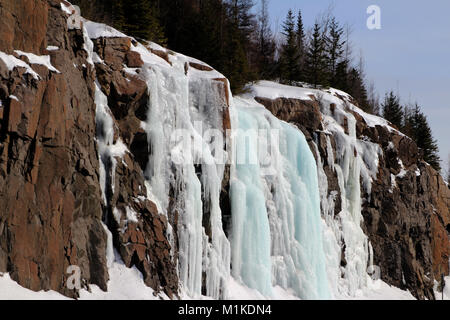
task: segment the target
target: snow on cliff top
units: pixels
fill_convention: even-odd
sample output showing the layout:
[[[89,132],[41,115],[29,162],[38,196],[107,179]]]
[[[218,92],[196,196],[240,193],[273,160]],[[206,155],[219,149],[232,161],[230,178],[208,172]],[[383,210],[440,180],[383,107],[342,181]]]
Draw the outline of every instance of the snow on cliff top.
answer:
[[[153,42],[147,42],[145,45],[136,41],[137,44],[132,44],[131,50],[139,53],[144,63],[152,65],[153,64],[166,67],[171,67],[181,72],[186,73],[186,64],[196,64],[207,68],[204,70],[200,70],[194,67],[189,67],[187,73],[188,76],[193,76],[211,79],[225,78],[226,77],[207,64],[197,59],[178,53],[176,53]],[[83,19],[84,24],[87,34],[90,39],[107,38],[132,38],[117,30],[105,24],[93,22],[85,19]],[[167,56],[167,61],[162,56],[156,53],[161,53]]]
[[[386,127],[390,131],[394,131],[399,134],[403,135],[391,126],[388,121],[380,117],[365,112],[352,103],[352,99],[350,95],[340,90],[332,88],[326,89],[317,89],[305,87],[292,86],[280,84],[275,82],[262,80],[250,85],[246,86],[246,93],[240,96],[246,99],[259,97],[268,99],[287,98],[305,100],[311,100],[313,95],[318,101],[329,104],[334,103],[337,107],[343,111],[347,108],[352,111],[357,113],[364,119],[368,126],[373,127],[378,125]]]
[[[124,37],[128,38],[128,36],[117,30],[105,24],[93,22],[91,21],[85,20],[84,24],[89,35],[90,39],[95,39],[103,37]]]
[[[253,98],[258,97],[271,99],[273,100],[279,98],[288,98],[306,100],[311,100],[311,95],[315,95],[315,91],[319,91],[312,89],[307,89],[299,87],[289,86],[274,82],[262,80],[252,85],[247,86],[246,89],[248,92],[242,95],[245,98]]]

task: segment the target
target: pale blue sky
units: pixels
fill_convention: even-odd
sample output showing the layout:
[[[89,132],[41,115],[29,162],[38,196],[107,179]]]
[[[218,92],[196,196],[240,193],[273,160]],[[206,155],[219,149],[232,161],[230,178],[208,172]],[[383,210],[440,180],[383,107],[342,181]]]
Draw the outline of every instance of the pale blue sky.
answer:
[[[283,21],[289,8],[295,11],[302,10],[305,26],[310,27],[314,22],[317,16],[325,11],[332,4],[334,8],[333,13],[342,23],[348,23],[353,29],[352,37],[355,57],[361,50],[365,59],[365,69],[369,80],[374,80],[377,91],[383,96],[385,92],[391,89],[395,91],[399,90],[403,103],[417,101],[422,107],[423,111],[427,115],[435,137],[439,142],[440,154],[445,166],[450,149],[450,0],[339,0],[270,0],[269,9],[274,25]],[[373,4],[381,7],[381,30],[369,30],[366,25],[368,15],[366,11],[368,6]]]

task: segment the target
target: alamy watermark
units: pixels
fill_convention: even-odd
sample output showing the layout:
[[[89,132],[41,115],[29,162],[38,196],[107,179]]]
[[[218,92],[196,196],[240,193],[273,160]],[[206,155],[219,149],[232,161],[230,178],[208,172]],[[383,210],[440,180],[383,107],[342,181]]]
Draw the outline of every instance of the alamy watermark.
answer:
[[[381,28],[381,8],[377,5],[370,5],[367,9],[366,13],[370,16],[367,18],[367,22],[366,24],[368,29],[371,30],[380,30]]]
[[[225,131],[225,133],[221,130],[212,128],[203,130],[203,124],[200,120],[193,123],[194,129],[175,129],[170,136],[168,148],[171,161],[176,165],[204,164],[209,165],[222,165],[226,164],[241,165],[259,165],[262,175],[272,175],[276,173],[273,161],[275,160],[280,148],[280,129],[230,129]]]
[[[66,282],[66,285],[69,290],[80,290],[81,288],[81,270],[79,266],[74,265],[70,265],[66,270],[66,273],[71,276],[69,276]]]

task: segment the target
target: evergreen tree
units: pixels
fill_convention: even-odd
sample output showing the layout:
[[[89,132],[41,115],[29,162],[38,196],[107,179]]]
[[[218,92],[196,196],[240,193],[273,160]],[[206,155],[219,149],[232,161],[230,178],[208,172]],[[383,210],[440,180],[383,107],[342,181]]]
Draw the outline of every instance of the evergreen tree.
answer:
[[[305,35],[303,22],[301,10],[299,10],[297,18],[296,33],[297,46],[299,55],[299,64],[298,68],[299,74],[298,80],[303,81],[307,80],[304,74],[305,68],[305,43],[306,39]]]
[[[242,44],[238,27],[232,23],[229,27],[229,37],[227,40],[228,42],[225,50],[225,54],[226,58],[225,63],[223,67],[224,72],[227,76],[230,82],[232,92],[237,92],[248,82],[249,78],[249,66],[247,58],[246,53]]]
[[[117,29],[120,30],[124,30],[125,25],[126,21],[123,5],[123,0],[114,0],[112,1],[111,2],[111,8],[112,26]]]
[[[341,90],[346,92],[350,92],[349,78],[348,71],[349,65],[349,61],[345,59],[344,59],[338,63],[336,67],[336,71],[334,79],[334,87]]]
[[[358,103],[360,108],[367,112],[373,113],[373,111],[369,109],[368,104],[369,106],[368,100],[367,91],[362,77],[360,72],[355,68],[351,68],[348,74],[348,92]]]
[[[414,129],[414,111],[416,107],[417,106],[405,106],[404,109],[403,113],[403,117],[402,132],[408,136],[414,139],[414,134],[415,136]]]
[[[384,118],[389,121],[399,129],[403,128],[402,127],[403,121],[403,116],[404,116],[402,107],[401,107],[399,98],[395,95],[393,91],[392,91],[388,94],[386,94],[384,101],[382,105],[383,115]]]
[[[329,81],[331,86],[335,87],[337,84],[337,70],[338,64],[341,60],[344,53],[345,40],[341,39],[344,31],[342,27],[338,23],[334,17],[330,20],[328,28],[328,35],[325,36],[326,46],[327,60],[327,64],[329,76]]]
[[[298,46],[297,45],[297,38],[295,28],[294,16],[292,10],[289,10],[285,21],[283,25],[283,34],[285,38],[285,43],[282,45],[280,55],[280,81],[290,84],[299,79],[300,75],[299,64],[300,59]]]
[[[149,0],[125,0],[121,7],[124,12],[125,22],[123,25],[123,30],[130,35],[142,39],[156,42],[162,45],[166,44],[167,40],[164,35],[164,32],[159,21],[159,15],[155,1]]]
[[[229,0],[228,5],[230,9],[230,14],[234,24],[236,25],[240,33],[243,38],[243,40],[250,41],[256,25],[255,16],[251,11],[254,6],[253,0]]]
[[[253,14],[251,14],[251,10],[254,5],[253,0],[231,0],[228,4],[228,17],[229,21],[227,31],[228,38],[225,38],[226,43],[225,52],[225,62],[223,68],[224,72],[230,80],[232,91],[238,92],[246,83],[257,77],[250,71],[250,61],[249,50],[255,23]]]
[[[315,23],[313,30],[312,36],[309,42],[309,45],[307,49],[305,70],[308,82],[312,84],[316,87],[319,85],[323,85],[324,86],[328,85],[326,73],[327,67],[325,47],[324,39],[323,38],[320,25],[317,23]]]
[[[428,163],[435,169],[439,172],[441,169],[440,164],[440,160],[438,146],[436,141],[433,137],[431,129],[428,123],[427,117],[425,115],[421,110],[420,106],[416,104],[409,115],[405,122],[407,122],[410,128],[412,133],[411,138],[415,141],[417,145],[421,150],[423,154],[423,159]]]

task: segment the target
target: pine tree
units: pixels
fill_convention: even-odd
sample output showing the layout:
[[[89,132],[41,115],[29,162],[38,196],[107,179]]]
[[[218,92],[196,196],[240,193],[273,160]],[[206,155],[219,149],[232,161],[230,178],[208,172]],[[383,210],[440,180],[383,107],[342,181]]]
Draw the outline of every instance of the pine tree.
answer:
[[[243,46],[240,37],[239,29],[235,25],[231,25],[229,33],[230,35],[226,48],[226,58],[225,64],[223,68],[224,72],[227,76],[230,81],[232,91],[237,92],[247,83],[249,70],[247,57]]]
[[[256,21],[255,20],[255,15],[251,11],[254,6],[254,0],[229,0],[228,5],[230,9],[231,18],[233,22],[237,27],[243,38],[243,40],[250,41],[255,28]]]
[[[254,4],[252,0],[232,0],[227,3],[228,21],[225,42],[224,55],[225,59],[223,69],[224,73],[230,80],[232,91],[239,92],[246,83],[257,77],[251,72],[250,65],[250,57],[249,52],[255,24],[254,17],[251,11]]]
[[[126,20],[124,12],[123,4],[123,0],[113,0],[112,3],[112,21],[113,27],[119,30],[124,30]]]
[[[369,107],[367,91],[362,77],[360,72],[355,68],[351,68],[348,74],[348,92],[358,103],[360,108],[367,112],[373,113],[372,112]]]
[[[167,40],[164,35],[164,32],[159,21],[159,13],[155,2],[151,0],[124,0],[121,7],[124,13],[125,21],[123,25],[123,30],[128,34],[140,39],[152,41],[156,42],[162,45],[166,44]]]
[[[328,28],[328,33],[325,37],[326,44],[327,62],[328,71],[329,75],[329,79],[330,85],[334,87],[337,85],[337,81],[336,76],[338,64],[341,60],[344,53],[345,40],[341,39],[344,31],[343,29],[336,20],[334,16],[330,21]]]
[[[324,86],[328,85],[326,73],[327,68],[326,61],[325,49],[325,45],[320,25],[317,23],[315,23],[313,30],[312,36],[310,40],[309,45],[307,49],[305,70],[308,82],[312,84],[316,87],[319,85],[323,85]]]
[[[348,75],[349,61],[345,59],[344,59],[338,63],[336,67],[336,72],[334,80],[334,87],[341,90],[346,92],[350,92],[349,85],[349,77]]]
[[[393,91],[392,91],[388,94],[386,94],[384,101],[382,105],[383,115],[384,118],[389,121],[399,129],[403,128],[402,127],[403,121],[403,117],[404,115],[402,107],[401,107],[399,98],[395,95]]]
[[[409,115],[405,122],[408,122],[408,126],[410,126],[412,134],[411,138],[415,141],[417,145],[421,150],[423,154],[423,159],[428,163],[435,169],[438,171],[441,171],[439,152],[437,143],[435,139],[433,138],[432,131],[428,123],[427,117],[425,115],[421,110],[420,106],[416,102],[416,104]]]
[[[300,9],[297,16],[296,35],[297,45],[299,56],[299,64],[298,68],[299,74],[298,80],[303,81],[307,80],[304,74],[305,68],[305,40],[306,40],[303,23],[302,14]]]
[[[289,10],[285,21],[283,25],[283,34],[285,38],[285,43],[282,45],[280,55],[280,81],[286,83],[291,84],[295,81],[299,80],[300,75],[299,64],[300,59],[295,28],[294,16],[292,10]]]

